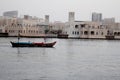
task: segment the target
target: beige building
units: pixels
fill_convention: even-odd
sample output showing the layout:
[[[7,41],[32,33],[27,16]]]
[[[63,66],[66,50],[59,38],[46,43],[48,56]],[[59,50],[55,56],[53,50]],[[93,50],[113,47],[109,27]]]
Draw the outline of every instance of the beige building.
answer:
[[[0,30],[3,32],[5,32],[9,34],[9,36],[18,36],[19,33],[21,36],[34,37],[38,37],[45,36],[45,28],[49,25],[44,24],[46,23],[44,22],[45,23],[41,22],[41,20],[37,18],[33,18],[27,15],[25,15],[24,18],[14,18],[4,17],[0,18]]]
[[[120,23],[115,23],[115,22],[114,18],[106,18],[102,21],[104,22],[96,21],[91,22],[93,21],[75,21],[75,13],[73,12],[69,12],[69,19],[68,19],[69,21],[65,23],[64,32],[65,33],[69,35],[68,37],[71,38],[85,38],[100,39],[106,39],[106,36],[112,36],[116,39],[120,39]]]
[[[80,33],[80,38],[89,38],[100,39],[104,39],[107,34],[107,30],[105,25],[102,25],[102,24],[98,22],[94,22],[86,21],[86,23],[85,21],[83,25],[82,23],[80,30],[81,34]]]
[[[38,17],[33,17],[25,14],[23,18],[9,17],[0,17],[0,33],[8,33],[10,37],[11,36],[18,36],[19,33],[21,36],[32,37],[41,37],[45,36],[52,37],[57,37],[57,35],[60,31],[63,34],[68,34],[68,37],[71,38],[81,38],[102,39],[106,39],[106,37],[111,37],[116,39],[120,39],[120,23],[116,23],[114,18],[106,18],[101,21],[101,16],[97,16],[99,20],[100,17],[100,21],[76,21],[75,18],[75,13],[73,12],[69,12],[68,18],[68,22],[64,23],[59,21],[57,21],[53,23],[49,23],[49,15],[45,15],[45,19],[37,18]],[[94,17],[96,17],[95,15]]]

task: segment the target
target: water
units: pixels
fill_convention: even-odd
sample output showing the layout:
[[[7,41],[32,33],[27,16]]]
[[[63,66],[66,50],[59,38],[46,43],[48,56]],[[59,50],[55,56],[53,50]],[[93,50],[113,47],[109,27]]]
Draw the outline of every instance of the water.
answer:
[[[57,43],[55,46],[55,48],[12,48],[10,42],[11,41],[15,41],[18,39],[14,38],[0,38],[0,80],[120,80],[120,41],[115,40],[111,41],[103,40],[90,40],[70,39],[50,39],[47,41],[57,41]],[[37,38],[22,38],[21,41],[43,41],[43,39]]]

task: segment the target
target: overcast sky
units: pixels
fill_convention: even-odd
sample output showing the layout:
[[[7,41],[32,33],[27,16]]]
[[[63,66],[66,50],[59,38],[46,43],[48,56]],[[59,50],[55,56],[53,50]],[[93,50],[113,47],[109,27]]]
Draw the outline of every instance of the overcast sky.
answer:
[[[74,11],[75,12],[75,16],[76,20],[80,20],[85,21],[91,20],[91,16],[92,12],[96,12],[101,13],[103,14],[103,18],[115,17],[116,21],[119,22],[120,22],[120,0],[0,0],[0,15],[2,15],[2,13],[6,11],[17,10],[19,11],[19,16],[22,15],[26,14],[39,17],[42,18],[44,18],[44,15],[50,15],[50,21],[60,21],[64,22],[68,20],[68,12]]]

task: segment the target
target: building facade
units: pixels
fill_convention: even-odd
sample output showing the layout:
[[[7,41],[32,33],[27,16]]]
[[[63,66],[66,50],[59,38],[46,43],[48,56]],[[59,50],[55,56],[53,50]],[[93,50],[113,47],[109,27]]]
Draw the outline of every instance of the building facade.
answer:
[[[120,39],[120,23],[115,23],[115,22],[114,18],[104,19],[102,22],[102,15],[100,13],[96,13],[92,14],[93,19],[91,20],[93,21],[75,21],[75,16],[74,14],[76,13],[72,12],[69,12],[69,19],[68,19],[69,21],[65,23],[64,32],[65,33],[69,35],[68,37],[71,38],[80,38],[95,39],[106,39],[106,36],[114,36],[115,39]]]
[[[111,37],[116,39],[120,39],[120,23],[116,23],[114,18],[106,18],[102,20],[102,14],[98,13],[96,13],[92,14],[92,21],[76,21],[75,18],[75,12],[69,12],[68,18],[68,22],[63,23],[63,22],[58,21],[53,23],[49,23],[49,15],[45,15],[45,19],[34,17],[28,15],[24,15],[24,17],[22,18],[14,17],[10,17],[4,16],[0,17],[0,33],[8,33],[10,37],[11,36],[18,36],[19,33],[21,36],[30,37],[42,37],[46,36],[51,37],[57,37],[57,34],[61,33],[62,34],[67,34],[68,36],[68,38],[79,38],[96,39],[106,39],[106,37]]]
[[[25,15],[24,18],[18,18],[8,17],[4,17],[0,18],[0,31],[4,32],[9,34],[9,36],[18,36],[19,33],[21,36],[32,37],[40,37],[45,36],[45,30],[47,26],[48,28],[48,24],[44,24],[47,22],[40,22],[42,21],[38,18],[32,18],[31,16],[31,18],[27,15]]]

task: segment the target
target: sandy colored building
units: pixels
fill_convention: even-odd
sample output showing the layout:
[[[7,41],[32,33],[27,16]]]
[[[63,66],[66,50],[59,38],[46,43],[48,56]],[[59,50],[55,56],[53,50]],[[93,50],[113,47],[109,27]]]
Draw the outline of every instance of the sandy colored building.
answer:
[[[31,37],[38,37],[45,36],[45,28],[49,25],[47,25],[42,22],[40,22],[41,20],[37,18],[29,18],[28,14],[27,17],[25,14],[24,18],[17,18],[3,17],[0,19],[0,27],[1,25],[0,29],[5,32],[9,34],[9,36],[18,36],[19,33],[21,36],[25,36],[29,37],[33,36]],[[2,28],[3,27],[5,28]]]
[[[101,21],[75,21],[75,13],[73,12],[69,12],[69,15],[68,22],[65,23],[64,32],[65,33],[69,35],[68,37],[71,38],[86,38],[90,39],[88,38],[93,39],[106,39],[106,36],[112,36],[116,39],[120,39],[120,23],[115,23],[114,18],[108,18],[103,20],[103,22]]]

